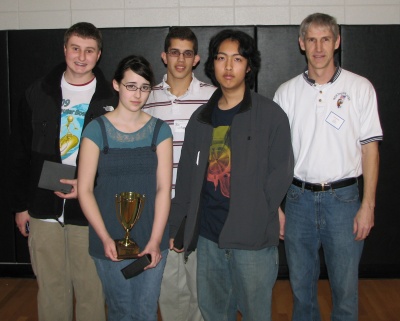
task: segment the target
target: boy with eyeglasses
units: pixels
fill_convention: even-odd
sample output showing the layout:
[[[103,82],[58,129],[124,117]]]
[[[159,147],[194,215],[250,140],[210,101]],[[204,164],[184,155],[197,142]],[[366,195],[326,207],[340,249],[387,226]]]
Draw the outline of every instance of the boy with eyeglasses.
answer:
[[[64,36],[64,49],[65,61],[54,68],[49,74],[33,83],[26,91],[18,108],[16,122],[12,125],[10,165],[9,169],[10,205],[15,214],[16,226],[24,237],[28,236],[25,225],[29,222],[30,228],[28,241],[32,267],[38,281],[38,312],[40,321],[73,320],[75,295],[76,321],[105,321],[104,297],[101,284],[93,261],[88,252],[88,223],[82,212],[77,199],[77,179],[61,181],[72,186],[71,192],[66,194],[37,187],[44,160],[76,166],[82,130],[94,118],[112,110],[118,100],[110,84],[96,65],[102,52],[102,34],[92,23],[81,22],[69,27]]]
[[[206,103],[216,88],[213,86],[200,81],[193,75],[193,68],[200,62],[197,37],[189,27],[172,27],[165,39],[164,50],[160,55],[167,68],[167,73],[160,84],[154,87],[143,110],[150,114],[165,121],[171,126],[173,137],[174,163],[172,197],[174,197],[174,190],[177,165],[179,161],[181,148],[184,138],[186,126],[191,115],[200,105]],[[199,310],[197,300],[196,269],[197,261],[195,253],[184,263],[184,254],[173,249],[173,244],[171,243],[163,278],[159,303],[161,314],[164,321],[199,321],[203,320]]]

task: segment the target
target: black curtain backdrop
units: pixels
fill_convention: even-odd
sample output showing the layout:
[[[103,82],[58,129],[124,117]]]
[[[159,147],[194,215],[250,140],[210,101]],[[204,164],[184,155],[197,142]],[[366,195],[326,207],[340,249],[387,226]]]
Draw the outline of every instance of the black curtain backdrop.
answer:
[[[375,227],[366,241],[360,268],[360,277],[400,277],[400,252],[397,246],[400,242],[400,217],[396,202],[396,190],[394,185],[400,174],[400,144],[396,141],[400,135],[400,88],[397,77],[400,73],[400,65],[397,61],[400,56],[400,25],[341,25],[341,45],[336,54],[336,58],[343,68],[364,76],[372,82],[377,92],[379,103],[379,111],[384,133],[384,140],[380,147],[381,157],[380,176],[378,185]],[[1,150],[0,163],[2,171],[6,171],[6,156],[8,149],[13,147],[8,144],[10,125],[21,97],[27,87],[36,79],[48,73],[51,68],[64,60],[63,45],[63,36],[65,29],[25,30],[0,31],[0,103],[1,108],[0,127],[1,132],[0,141]],[[257,79],[256,92],[271,98],[280,84],[302,72],[307,64],[298,44],[298,26],[197,26],[192,28],[198,37],[201,60],[195,70],[196,77],[210,83],[204,72],[204,65],[208,52],[208,44],[211,37],[222,29],[231,28],[243,30],[255,38],[262,57],[262,67]],[[166,71],[160,56],[164,46],[164,39],[170,27],[151,27],[149,28],[109,28],[101,29],[104,40],[103,50],[99,65],[110,81],[117,64],[123,57],[132,54],[144,55],[151,63],[158,83]],[[14,217],[7,204],[7,187],[3,184],[0,188],[2,208],[0,218],[0,276],[9,276],[32,275],[26,239],[15,229]],[[279,277],[284,278],[288,276],[283,242],[279,246],[280,260]],[[322,277],[327,276],[321,252]]]

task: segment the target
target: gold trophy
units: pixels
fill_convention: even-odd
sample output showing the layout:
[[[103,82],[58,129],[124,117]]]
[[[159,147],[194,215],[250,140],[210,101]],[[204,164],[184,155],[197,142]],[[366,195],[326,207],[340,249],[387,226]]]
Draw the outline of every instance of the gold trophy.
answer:
[[[125,235],[124,239],[115,240],[117,253],[118,254],[117,259],[126,259],[137,258],[140,252],[140,248],[134,241],[129,238],[131,230],[140,217],[144,207],[145,201],[145,196],[138,193],[132,192],[124,192],[115,195],[115,199],[116,209],[116,213],[118,220],[121,224],[125,231]]]

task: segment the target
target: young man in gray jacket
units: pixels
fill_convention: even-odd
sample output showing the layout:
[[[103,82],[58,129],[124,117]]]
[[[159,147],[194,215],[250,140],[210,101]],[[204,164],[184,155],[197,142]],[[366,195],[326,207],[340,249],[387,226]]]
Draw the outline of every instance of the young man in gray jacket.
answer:
[[[260,65],[260,55],[252,38],[245,33],[237,30],[223,30],[210,40],[209,56],[205,66],[207,74],[218,88],[207,104],[202,106],[193,114],[188,123],[178,169],[175,197],[172,202],[170,218],[170,236],[174,237],[183,218],[187,215],[184,237],[184,256],[190,260],[189,254],[197,248],[197,277],[199,306],[205,321],[218,320],[236,320],[237,308],[246,320],[270,320],[272,291],[278,273],[278,253],[279,231],[278,208],[291,182],[293,173],[293,158],[288,119],[279,106],[270,100],[251,91]]]

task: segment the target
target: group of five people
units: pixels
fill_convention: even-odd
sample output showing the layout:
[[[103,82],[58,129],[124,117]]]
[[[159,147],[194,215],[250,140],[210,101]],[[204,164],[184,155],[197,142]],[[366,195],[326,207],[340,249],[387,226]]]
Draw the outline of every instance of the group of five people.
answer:
[[[226,29],[211,37],[205,70],[213,85],[197,80],[192,70],[199,62],[197,38],[189,27],[172,27],[167,36],[161,58],[168,70],[160,84],[156,85],[151,66],[145,58],[132,54],[118,63],[112,82],[115,95],[96,66],[102,50],[101,32],[90,23],[77,23],[66,32],[64,42],[65,62],[28,88],[21,102],[11,136],[12,152],[10,156],[10,202],[19,230],[27,237],[26,222],[30,223],[29,246],[32,265],[39,285],[38,302],[40,321],[71,320],[73,312],[73,294],[76,299],[76,320],[105,320],[103,294],[107,305],[108,320],[157,320],[158,305],[164,321],[236,320],[239,310],[243,320],[271,320],[272,290],[277,277],[279,264],[278,251],[279,238],[284,239],[294,302],[292,321],[320,320],[317,298],[317,285],[320,264],[318,251],[322,244],[331,284],[333,301],[332,321],[355,321],[358,317],[358,266],[364,241],[374,224],[374,210],[379,161],[378,144],[382,137],[374,88],[367,79],[340,68],[333,55],[340,44],[339,28],[335,19],[329,15],[317,13],[308,16],[300,25],[299,44],[308,59],[305,72],[281,85],[272,100],[252,91],[262,61],[253,38],[240,30]],[[151,254],[151,262],[143,273],[126,281],[120,270],[134,261],[118,259],[114,240],[122,235],[115,212],[114,195],[127,190],[146,194],[146,204],[140,219],[130,233],[141,248],[140,256]],[[73,186],[71,193],[53,192],[36,187],[44,160],[77,165],[77,179],[61,181]],[[185,220],[183,249],[174,247],[174,237]],[[362,179],[364,190],[358,191]]]

